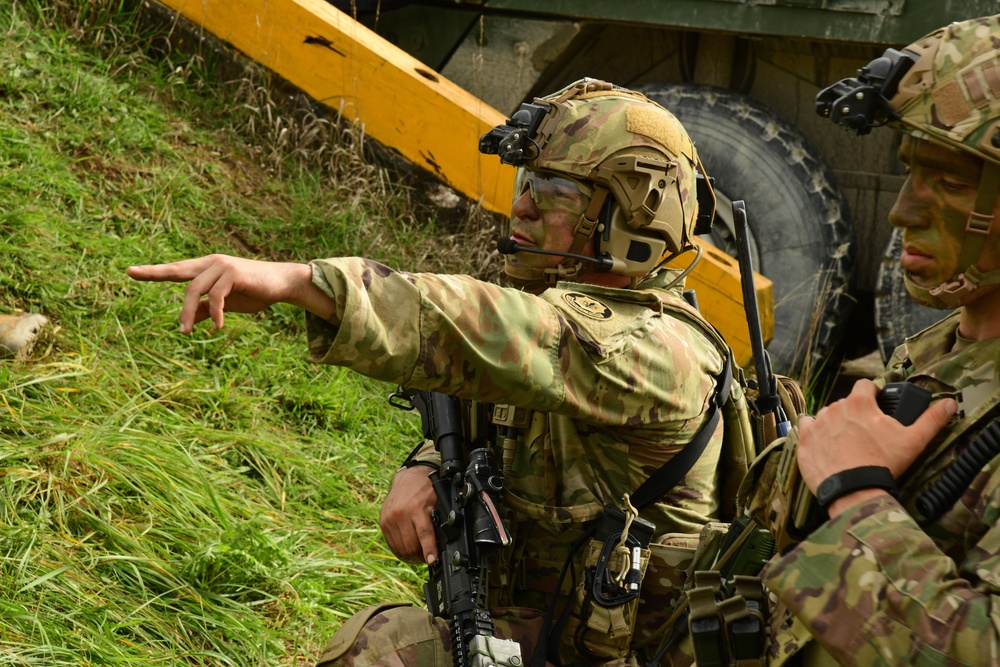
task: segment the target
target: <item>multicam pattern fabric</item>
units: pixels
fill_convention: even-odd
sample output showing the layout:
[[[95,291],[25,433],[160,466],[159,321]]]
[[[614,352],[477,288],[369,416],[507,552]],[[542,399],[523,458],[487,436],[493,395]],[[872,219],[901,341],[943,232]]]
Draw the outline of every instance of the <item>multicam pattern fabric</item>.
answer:
[[[862,503],[821,527],[765,571],[765,583],[780,601],[772,629],[771,664],[782,664],[800,650],[803,665],[835,664],[871,666],[909,664],[996,664],[1000,658],[1000,628],[995,619],[1000,597],[1000,460],[995,459],[981,470],[959,501],[931,524],[921,528],[915,502],[923,490],[953,461],[964,443],[993,416],[1000,399],[1000,339],[971,342],[957,338],[958,313],[906,341],[896,352],[881,381],[909,380],[932,391],[936,398],[955,397],[960,403],[959,415],[938,436],[901,480],[898,501],[887,496]]]
[[[605,82],[594,82],[589,90],[565,99],[565,92],[579,85],[579,81],[562,90],[540,99],[556,103],[559,109],[550,126],[543,123],[540,129],[541,154],[531,163],[532,168],[564,172],[588,181],[596,168],[608,158],[607,146],[622,148],[645,146],[675,157],[684,156],[692,163],[695,159],[694,144],[678,120],[668,111],[640,93],[615,87]]]
[[[917,137],[935,139],[994,162],[1000,162],[1000,143],[993,139],[1000,126],[1000,15],[956,23],[933,32],[906,48],[921,57],[901,81],[897,93],[889,103],[903,116],[894,126]]]
[[[444,619],[435,617],[425,610],[402,604],[381,604],[369,607],[359,612],[345,623],[319,660],[318,667],[377,667],[440,666],[452,664],[450,628]],[[493,615],[495,637],[519,642],[522,657],[530,657],[534,649],[533,641],[538,635],[544,619],[540,612],[520,609],[497,609]]]
[[[663,272],[631,291],[564,282],[539,296],[474,280],[470,277],[402,273],[363,259],[332,259],[313,262],[314,280],[337,304],[334,323],[308,317],[309,350],[317,361],[343,366],[384,381],[482,401],[511,404],[533,410],[529,425],[501,455],[506,475],[504,509],[515,542],[492,570],[492,606],[546,610],[571,543],[608,503],[616,505],[693,438],[702,425],[724,358],[699,315],[685,303],[678,288],[664,289],[674,272]],[[679,485],[641,515],[656,525],[654,558],[642,587],[639,627],[650,628],[667,614],[703,524],[717,515],[717,471],[723,431],[719,428],[699,462]],[[591,664],[634,665],[634,653],[596,663],[576,654],[569,637],[563,640],[564,659]]]

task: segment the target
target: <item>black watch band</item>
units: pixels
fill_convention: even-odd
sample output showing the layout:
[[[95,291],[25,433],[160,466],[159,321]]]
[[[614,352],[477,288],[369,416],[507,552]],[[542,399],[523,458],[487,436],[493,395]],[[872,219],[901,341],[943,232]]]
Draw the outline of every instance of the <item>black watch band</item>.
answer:
[[[817,501],[824,511],[837,499],[854,491],[862,489],[875,488],[886,490],[894,496],[897,491],[896,482],[890,470],[883,466],[863,466],[845,470],[830,476],[820,483],[816,492]]]
[[[398,472],[402,470],[411,468],[417,466],[424,466],[429,468],[438,469],[438,464],[433,462],[414,459],[410,458],[403,462]]]
[[[415,458],[418,454],[425,443],[425,441],[421,441],[413,448],[401,465],[397,473],[405,469],[408,469],[415,466],[424,466],[436,469],[439,467],[438,463],[430,461],[419,460]]]

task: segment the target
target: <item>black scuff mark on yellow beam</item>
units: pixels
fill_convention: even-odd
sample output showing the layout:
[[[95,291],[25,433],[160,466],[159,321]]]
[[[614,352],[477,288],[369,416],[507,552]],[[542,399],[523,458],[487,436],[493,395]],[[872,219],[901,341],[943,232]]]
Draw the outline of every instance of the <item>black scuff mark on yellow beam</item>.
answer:
[[[434,83],[438,83],[440,79],[437,74],[428,70],[421,68],[415,68],[415,72],[426,79]]]
[[[305,44],[316,44],[329,49],[342,57],[346,57],[344,52],[341,51],[334,46],[332,41],[322,36],[307,36],[304,41]]]
[[[420,155],[423,157],[425,161],[443,182],[449,182],[444,173],[441,167],[434,158],[432,153],[420,151]]]

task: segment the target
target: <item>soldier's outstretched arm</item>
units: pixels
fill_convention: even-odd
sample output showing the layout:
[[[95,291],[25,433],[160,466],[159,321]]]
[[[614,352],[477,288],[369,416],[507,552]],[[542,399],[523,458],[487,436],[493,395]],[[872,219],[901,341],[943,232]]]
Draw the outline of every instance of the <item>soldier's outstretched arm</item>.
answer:
[[[179,319],[181,333],[190,333],[197,322],[211,318],[216,329],[223,327],[225,312],[256,313],[275,303],[285,302],[298,306],[323,318],[330,318],[334,312],[333,301],[312,283],[312,268],[306,264],[265,262],[220,255],[211,255],[165,264],[128,267],[127,273],[132,279],[143,281],[188,282]]]

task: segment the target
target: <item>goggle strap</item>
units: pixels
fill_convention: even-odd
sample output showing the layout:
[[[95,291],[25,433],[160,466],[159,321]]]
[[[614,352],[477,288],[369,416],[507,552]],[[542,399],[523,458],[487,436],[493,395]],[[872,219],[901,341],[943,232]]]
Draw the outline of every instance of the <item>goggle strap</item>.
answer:
[[[965,273],[969,278],[969,269],[978,264],[982,259],[981,254],[994,226],[994,209],[996,205],[997,195],[1000,190],[1000,165],[991,161],[984,161],[984,166],[980,181],[976,202],[967,222],[966,229],[958,264],[958,270]]]
[[[574,239],[569,252],[579,254],[585,244],[593,235],[600,222],[600,214],[609,193],[608,189],[601,185],[596,185],[588,207],[581,217],[574,231]]]
[[[990,227],[994,216],[993,212],[996,204],[997,193],[1000,188],[1000,164],[985,160],[973,213],[970,217],[969,227],[973,226],[974,221],[980,221],[980,225],[976,227],[975,231],[988,235],[990,231]]]

